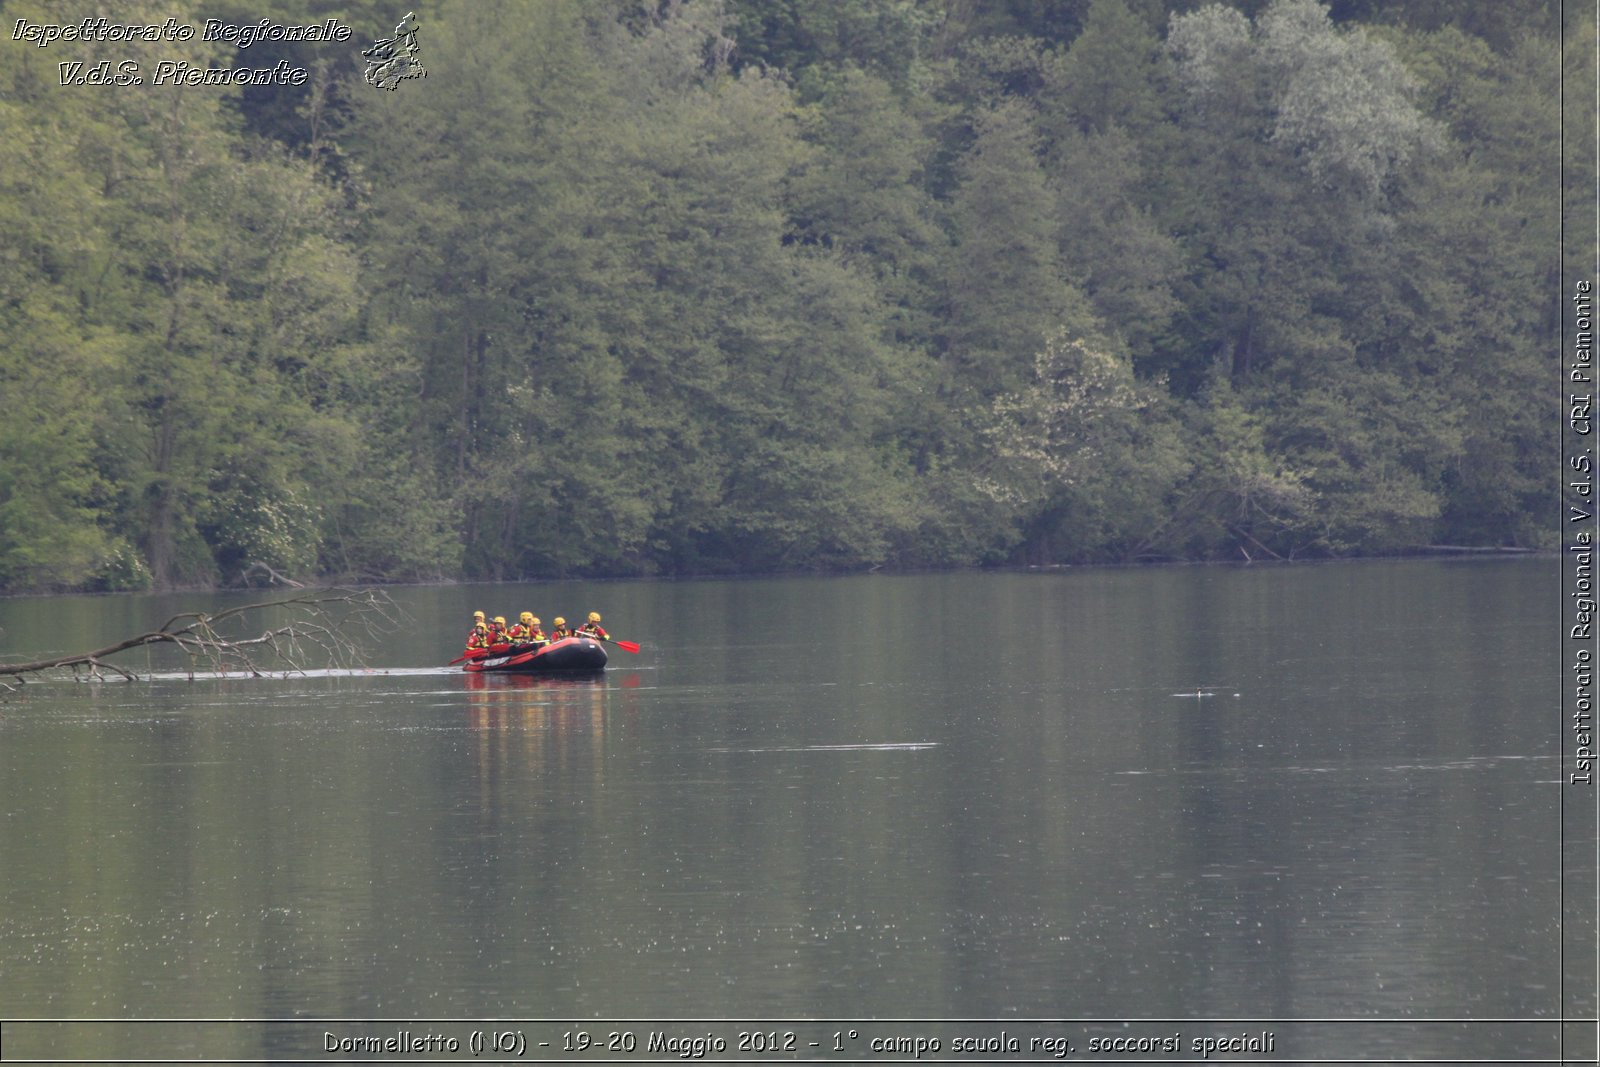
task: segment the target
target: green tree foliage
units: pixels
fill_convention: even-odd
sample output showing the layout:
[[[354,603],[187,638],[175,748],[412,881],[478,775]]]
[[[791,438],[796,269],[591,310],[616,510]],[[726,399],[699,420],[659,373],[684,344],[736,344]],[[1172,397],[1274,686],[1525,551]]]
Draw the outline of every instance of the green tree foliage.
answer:
[[[0,587],[27,589],[82,586],[93,581],[112,561],[113,543],[97,519],[95,504],[105,489],[94,461],[94,426],[100,397],[92,395],[86,404],[81,383],[98,371],[93,343],[74,328],[71,315],[48,308],[46,295],[9,310],[0,323],[7,341],[0,348],[0,396],[26,398],[24,419],[18,407],[0,430]]]
[[[13,87],[7,125],[21,142],[58,158],[22,157],[6,209],[36,216],[8,239],[18,260],[42,268],[17,278],[20,299],[7,302],[16,328],[6,330],[6,366],[51,368],[53,380],[18,383],[44,422],[61,441],[45,464],[7,462],[19,491],[48,484],[50,500],[17,508],[53,526],[50,555],[24,551],[34,571],[17,574],[17,585],[94,580],[115,584],[147,574],[156,585],[210,584],[251,561],[307,573],[319,566],[320,506],[308,483],[318,425],[334,415],[319,411],[320,376],[358,310],[352,256],[340,246],[334,200],[309,171],[272,145],[243,142],[232,132],[227,90],[193,95],[136,88],[96,93],[54,85],[55,63],[101,59],[90,44],[58,41],[44,58],[26,53],[5,74]],[[215,46],[161,41],[140,52],[146,71],[165,58],[212,66],[221,56]],[[148,4],[124,12],[129,21],[192,20],[185,6]],[[42,8],[15,11],[40,22],[62,21],[62,11]],[[56,189],[44,191],[37,177],[51,174]],[[59,401],[68,387],[78,398],[69,408]],[[65,206],[72,217],[51,220]]]
[[[803,0],[733,0],[728,5],[728,29],[737,39],[735,63],[785,70],[799,77],[810,70],[847,67],[871,73],[903,89],[918,75],[918,68],[932,48],[943,17],[939,4],[923,0],[847,0],[823,5]]]
[[[872,263],[851,264],[850,242],[792,241],[791,188],[813,155],[788,84],[753,68],[736,74],[723,62],[724,27],[711,8],[673,7],[636,26],[592,28],[572,4],[543,6],[538,20],[509,9],[452,10],[429,55],[452,88],[419,102],[383,98],[365,105],[367,180],[387,193],[373,211],[374,234],[408,254],[373,267],[373,290],[393,295],[385,314],[424,356],[423,441],[436,445],[427,461],[442,479],[454,479],[470,573],[485,575],[748,566],[831,566],[884,558],[900,491],[873,492],[892,456],[879,447],[890,351]],[[456,170],[462,158],[475,160],[475,185]],[[539,57],[536,77],[521,65]]]
[[[1549,428],[1532,402],[1547,367],[1546,341],[1558,330],[1560,218],[1556,201],[1560,185],[1559,52],[1528,42],[1506,63],[1481,41],[1448,27],[1438,32],[1399,38],[1423,85],[1424,98],[1447,131],[1449,142],[1411,188],[1410,207],[1396,231],[1396,245],[1404,250],[1403,269],[1385,285],[1372,285],[1361,295],[1388,323],[1415,386],[1428,389],[1459,429],[1459,441],[1444,472],[1444,527],[1455,540],[1531,546],[1548,543],[1552,531],[1540,522],[1551,485],[1541,457]]]
[[[1107,329],[1122,336],[1135,352],[1150,354],[1180,308],[1175,285],[1184,261],[1179,241],[1161,229],[1153,211],[1138,197],[1140,187],[1147,185],[1136,142],[1116,126],[1099,133],[1066,132],[1057,146],[1050,183],[1056,197],[1057,240],[1065,273],[1084,291],[1095,314]]]
[[[1424,32],[1454,29],[1469,35],[1503,54],[1508,53],[1532,33],[1553,41],[1561,31],[1564,17],[1570,19],[1579,9],[1556,0],[1507,0],[1495,3],[1464,4],[1451,0],[1332,0],[1329,7],[1335,21],[1400,26]]]
[[[1274,0],[1253,25],[1235,10],[1214,5],[1174,19],[1168,41],[1184,92],[1182,155],[1193,164],[1191,183],[1174,223],[1194,231],[1192,241],[1203,255],[1191,305],[1201,331],[1184,339],[1190,353],[1225,350],[1236,382],[1244,380],[1265,361],[1293,351],[1298,336],[1338,299],[1342,267],[1358,258],[1379,255],[1392,207],[1384,192],[1404,166],[1431,138],[1432,130],[1412,104],[1413,83],[1385,43],[1335,29],[1316,0]]]
[[[951,199],[949,211],[954,238],[944,277],[946,313],[943,346],[954,396],[987,398],[1017,388],[1047,336],[1062,326],[1080,330],[1090,325],[1087,302],[1066,277],[1055,235],[1060,226],[1053,197],[1037,155],[1037,136],[1032,115],[1025,104],[1007,101],[978,113],[977,136],[958,166],[960,183]]]
[[[389,448],[405,455],[428,488],[427,499],[455,513],[470,575],[502,577],[519,567],[517,542],[529,509],[548,509],[580,449],[597,475],[616,462],[607,430],[616,413],[615,374],[596,317],[604,305],[584,302],[584,291],[600,295],[612,285],[583,234],[600,221],[595,190],[582,187],[582,176],[599,173],[601,145],[583,132],[598,75],[576,4],[548,4],[529,12],[500,5],[464,5],[443,10],[427,25],[428,90],[414,93],[370,92],[359,96],[350,144],[369,203],[365,233],[369,328],[384,330],[418,390],[384,426]],[[540,548],[551,565],[570,566],[574,551],[588,557],[599,547],[578,528],[547,529]]]
[[[994,403],[995,421],[989,435],[990,459],[982,476],[982,489],[998,503],[1024,516],[1027,557],[1035,563],[1054,562],[1062,545],[1095,545],[1091,558],[1124,560],[1139,556],[1163,524],[1167,498],[1188,467],[1175,418],[1159,385],[1138,381],[1129,360],[1102,343],[1090,342],[1059,332],[1048,339],[1035,358],[1031,380],[1019,391],[1001,396]]]
[[[932,338],[938,276],[948,242],[940,223],[940,207],[926,189],[926,169],[937,146],[912,114],[908,113],[886,82],[848,66],[816,82],[817,100],[801,112],[802,135],[815,149],[788,188],[788,209],[794,240],[835,252],[840,263],[871,277],[892,319],[896,341],[925,347]]]
[[[331,239],[331,203],[307,169],[267,146],[246,153],[230,145],[221,111],[129,93],[125,98],[141,136],[130,144],[127,165],[147,173],[110,206],[121,232],[118,246],[129,304],[111,311],[130,335],[107,432],[113,451],[128,464],[119,477],[124,513],[141,533],[140,542],[157,584],[209,582],[254,559],[301,573],[315,568],[320,542],[318,510],[306,481],[321,353],[336,345],[356,310],[353,259]]]
[[[1268,447],[1264,418],[1249,411],[1219,367],[1213,374],[1198,402],[1187,409],[1187,434],[1194,443],[1189,474],[1174,493],[1166,517],[1147,540],[1148,550],[1176,558],[1286,558],[1315,538],[1311,530],[1316,500],[1303,471],[1290,466],[1284,457]]]
[[[1069,127],[1084,133],[1104,133],[1114,126],[1143,137],[1153,134],[1166,119],[1161,82],[1164,75],[1162,44],[1156,33],[1130,10],[1124,0],[1096,0],[1090,8],[1083,29],[1066,50],[1055,54],[1047,65],[1040,96],[1046,112],[1042,122],[1059,136]]]
[[[1398,238],[1415,219],[1410,202],[1444,140],[1438,124],[1418,109],[1418,85],[1389,44],[1355,29],[1338,29],[1313,0],[1274,0],[1251,23],[1233,9],[1211,6],[1174,20],[1168,40],[1185,96],[1186,151],[1200,164],[1201,186],[1185,211],[1203,252],[1184,302],[1182,373],[1198,378],[1201,357],[1222,360],[1246,410],[1262,412],[1266,445],[1302,475],[1315,503],[1310,526],[1263,543],[1286,555],[1296,551],[1386,550],[1432,541],[1444,508],[1446,470],[1462,452],[1463,399],[1450,388],[1432,388],[1414,361],[1424,356],[1402,329],[1410,314],[1379,319],[1370,314],[1375,302],[1409,303],[1419,280],[1439,273]],[[1411,311],[1443,317],[1444,308],[1412,303]]]
[[[109,362],[104,330],[82,320],[80,295],[95,292],[100,265],[111,255],[105,235],[85,223],[98,213],[102,194],[78,162],[80,145],[58,131],[97,126],[88,102],[50,93],[44,80],[51,73],[43,57],[23,54],[0,72],[0,128],[7,132],[8,149],[0,154],[0,394],[9,410],[0,423],[0,588],[27,589],[82,586],[93,581],[112,552],[112,541],[95,507],[106,489],[95,462],[97,417],[105,396],[93,386]]]
[[[418,12],[426,77],[384,93],[362,82],[359,46],[389,33],[398,14],[371,3],[142,1],[117,10],[123,22],[344,20],[360,38],[345,45],[139,43],[139,62],[314,67],[304,87],[63,87],[57,63],[106,58],[96,44],[0,41],[0,394],[0,590],[166,587],[236,581],[255,562],[288,574],[399,580],[1181,558],[1296,557],[1392,551],[1441,542],[1538,546],[1553,538],[1542,391],[1559,318],[1562,163],[1572,213],[1594,173],[1576,138],[1563,162],[1558,89],[1593,64],[1593,23],[1539,0],[1502,5],[1336,2],[796,0],[445,2]],[[7,19],[78,22],[70,3],[10,2]],[[1568,93],[1568,125],[1591,122],[1592,96]]]

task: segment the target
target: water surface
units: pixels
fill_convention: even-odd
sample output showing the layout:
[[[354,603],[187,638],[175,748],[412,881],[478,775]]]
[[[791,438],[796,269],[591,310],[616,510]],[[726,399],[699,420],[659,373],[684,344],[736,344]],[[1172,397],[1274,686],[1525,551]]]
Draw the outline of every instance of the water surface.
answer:
[[[665,583],[562,583],[397,590],[411,624],[370,655],[372,670],[190,680],[159,652],[127,661],[156,681],[38,684],[0,708],[0,1015],[10,1018],[1555,1020],[1560,1014],[1557,563],[1528,560],[1068,571]],[[593,681],[467,676],[448,669],[474,607],[505,615],[603,612],[613,634],[645,645]],[[0,602],[6,657],[91,645],[149,627],[196,598],[126,597]],[[1341,1055],[1421,1054],[1463,1047],[1426,1029],[1383,1030],[1388,1022],[1339,1037]],[[69,1038],[13,1030],[6,1050],[124,1055],[135,1036],[82,1026]],[[1553,1055],[1549,1031],[1509,1023],[1471,1031],[1505,1055]],[[232,1029],[223,1055],[280,1055],[269,1030]],[[1293,1055],[1324,1055],[1319,1038],[1280,1027]]]

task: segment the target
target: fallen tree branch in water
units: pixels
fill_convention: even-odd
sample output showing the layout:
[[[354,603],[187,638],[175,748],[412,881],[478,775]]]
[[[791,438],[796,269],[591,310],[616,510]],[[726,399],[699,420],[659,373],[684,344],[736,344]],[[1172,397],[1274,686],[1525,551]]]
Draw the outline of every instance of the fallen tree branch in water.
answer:
[[[0,687],[13,688],[34,674],[68,668],[78,677],[102,681],[108,673],[130,681],[139,679],[137,673],[107,661],[110,656],[136,648],[164,644],[174,645],[188,655],[190,679],[199,671],[260,676],[264,670],[304,671],[311,657],[325,658],[329,667],[357,667],[364,651],[358,637],[376,637],[399,626],[400,609],[380,590],[335,590],[309,591],[284,599],[244,604],[213,613],[185,612],[171,617],[161,627],[94,650],[20,663],[0,664]],[[286,616],[258,632],[253,629],[253,617],[276,614]]]
[[[306,588],[304,584],[280,573],[265,563],[258,561],[254,561],[240,574],[239,581],[241,585],[254,585],[254,578],[258,575],[264,574],[267,579],[267,584],[272,585],[280,584],[299,589]]]

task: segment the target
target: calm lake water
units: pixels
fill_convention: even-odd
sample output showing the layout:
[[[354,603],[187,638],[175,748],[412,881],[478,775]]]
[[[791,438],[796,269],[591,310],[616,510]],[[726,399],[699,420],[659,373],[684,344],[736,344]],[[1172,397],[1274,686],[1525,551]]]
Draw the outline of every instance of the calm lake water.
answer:
[[[780,1054],[871,1058],[864,1042],[887,1034],[884,1058],[909,1059],[912,1037],[937,1038],[948,1061],[958,1039],[1069,1035],[1080,1059],[1094,1035],[1248,1036],[1271,1032],[1278,1057],[1553,1057],[1561,1002],[1558,561],[1527,559],[644,583],[556,583],[396,590],[410,626],[371,654],[371,673],[33,685],[0,707],[0,1017],[101,1023],[9,1023],[5,1056],[356,1058],[321,1042],[501,1018],[550,1059],[576,1034],[636,1036],[641,1057],[653,1031],[725,1036],[735,1057],[736,1027],[706,1020],[772,1020]],[[614,635],[644,645],[593,681],[467,676],[448,669],[474,608],[507,615],[602,612]],[[157,625],[174,611],[249,598],[131,597],[0,601],[0,654],[12,659],[91,646]],[[258,1020],[251,1024],[118,1024],[112,1020]],[[165,671],[173,662],[137,652],[124,665]],[[270,1020],[433,1020],[426,1026]]]

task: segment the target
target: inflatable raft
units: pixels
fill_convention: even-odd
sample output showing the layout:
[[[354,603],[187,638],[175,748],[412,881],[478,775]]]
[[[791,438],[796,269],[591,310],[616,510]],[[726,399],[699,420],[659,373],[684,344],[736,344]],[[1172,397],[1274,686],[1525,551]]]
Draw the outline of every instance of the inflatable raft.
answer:
[[[604,669],[607,662],[607,653],[600,643],[588,637],[569,637],[541,646],[521,646],[515,645],[464,664],[463,671],[479,672],[550,673],[591,672]]]

